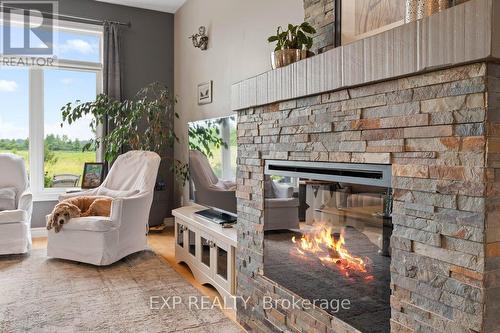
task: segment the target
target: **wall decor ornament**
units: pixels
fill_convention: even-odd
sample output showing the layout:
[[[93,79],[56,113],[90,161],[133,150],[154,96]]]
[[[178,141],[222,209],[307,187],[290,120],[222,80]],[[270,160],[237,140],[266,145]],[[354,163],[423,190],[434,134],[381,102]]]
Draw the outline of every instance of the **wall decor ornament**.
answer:
[[[207,50],[208,46],[209,37],[206,33],[207,30],[205,26],[200,26],[199,29],[198,33],[194,34],[188,38],[192,40],[194,48],[198,48],[202,50],[202,51]]]

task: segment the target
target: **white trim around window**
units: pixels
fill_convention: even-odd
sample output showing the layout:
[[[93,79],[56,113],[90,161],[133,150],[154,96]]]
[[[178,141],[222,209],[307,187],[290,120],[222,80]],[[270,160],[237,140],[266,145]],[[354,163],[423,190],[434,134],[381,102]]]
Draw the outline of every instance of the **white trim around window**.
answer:
[[[29,133],[30,179],[30,184],[33,195],[34,201],[52,201],[57,200],[59,196],[69,190],[76,190],[73,188],[44,188],[44,141],[45,137],[44,128],[45,118],[44,111],[45,99],[44,88],[44,70],[41,68],[29,68],[29,120]],[[64,69],[70,69],[76,71],[86,71],[96,73],[96,95],[102,92],[102,70],[96,68],[92,70],[87,68],[83,69],[78,66],[69,67],[65,65]]]

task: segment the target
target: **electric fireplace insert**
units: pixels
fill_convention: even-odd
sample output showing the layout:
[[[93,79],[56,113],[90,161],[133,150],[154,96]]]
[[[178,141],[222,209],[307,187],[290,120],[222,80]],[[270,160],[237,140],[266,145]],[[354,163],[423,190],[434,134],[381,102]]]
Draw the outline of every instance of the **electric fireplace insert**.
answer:
[[[267,161],[265,174],[264,261],[264,276],[301,298],[310,301],[331,315],[364,332],[390,332],[390,239],[392,231],[391,215],[392,210],[391,165],[376,165],[275,161]],[[332,305],[344,304],[340,308]]]

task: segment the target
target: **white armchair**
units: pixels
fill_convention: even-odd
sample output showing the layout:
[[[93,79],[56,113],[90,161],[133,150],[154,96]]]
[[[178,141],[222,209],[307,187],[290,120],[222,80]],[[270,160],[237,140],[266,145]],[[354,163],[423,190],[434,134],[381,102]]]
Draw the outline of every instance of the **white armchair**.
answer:
[[[32,197],[29,188],[28,178],[23,158],[12,154],[0,154],[0,189],[8,189],[14,196],[10,207],[2,207],[0,214],[0,255],[7,254],[20,254],[29,252],[31,248],[31,233]]]
[[[161,159],[156,153],[143,151],[131,151],[118,157],[102,185],[95,189],[61,196],[60,200],[77,196],[108,196],[113,198],[110,217],[84,217],[71,219],[69,223],[65,224],[61,232],[56,234],[53,229],[49,231],[47,253],[49,257],[71,260],[100,266],[109,265],[130,254],[141,251],[147,248],[147,231],[149,214],[153,198],[156,179]]]
[[[236,183],[232,181],[226,181],[218,179],[211,167],[207,158],[204,154],[196,150],[190,150],[189,155],[189,165],[191,178],[194,184],[194,193],[196,203],[203,205],[215,207],[230,212],[236,212]]]

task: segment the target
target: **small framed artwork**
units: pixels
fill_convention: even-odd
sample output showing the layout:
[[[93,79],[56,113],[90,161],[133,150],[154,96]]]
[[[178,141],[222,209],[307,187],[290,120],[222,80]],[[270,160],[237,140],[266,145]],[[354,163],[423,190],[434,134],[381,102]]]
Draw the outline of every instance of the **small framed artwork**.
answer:
[[[212,92],[213,81],[209,81],[208,82],[202,83],[198,85],[198,105],[210,104],[213,101]]]
[[[100,163],[96,162],[90,163],[86,162],[84,166],[82,185],[82,189],[90,189],[98,187],[101,185],[104,179],[104,170],[105,166],[104,163]]]

